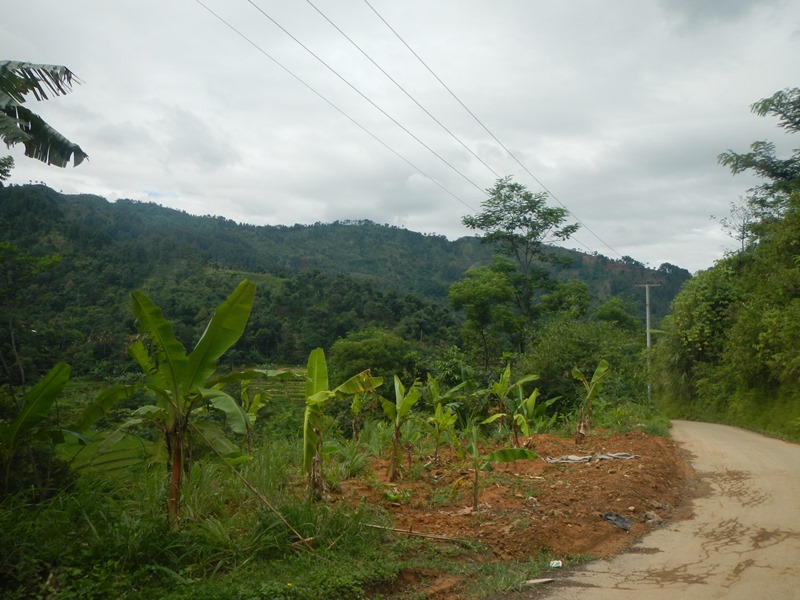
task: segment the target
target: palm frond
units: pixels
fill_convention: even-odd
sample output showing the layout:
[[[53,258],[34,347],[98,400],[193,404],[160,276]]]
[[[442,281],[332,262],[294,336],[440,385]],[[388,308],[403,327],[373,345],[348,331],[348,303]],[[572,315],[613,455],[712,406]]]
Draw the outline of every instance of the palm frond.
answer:
[[[72,142],[49,125],[40,117],[25,107],[17,105],[8,108],[0,114],[0,135],[8,146],[22,142],[25,147],[25,155],[49,164],[65,168],[73,159],[75,167],[89,157],[78,145]]]
[[[64,95],[71,91],[72,83],[82,83],[66,66],[33,63],[18,61],[5,60],[0,62],[0,90],[21,104],[25,102],[25,96],[31,92],[37,100],[48,100],[48,92],[54,96]]]
[[[55,97],[70,92],[73,81],[80,83],[79,79],[65,66],[39,64],[16,61],[0,61],[0,137],[9,147],[18,143],[24,144],[26,156],[64,168],[72,159],[75,167],[89,157],[79,146],[69,140],[49,125],[40,117],[22,105],[25,101],[25,96],[32,93],[37,100],[48,100],[48,92]]]

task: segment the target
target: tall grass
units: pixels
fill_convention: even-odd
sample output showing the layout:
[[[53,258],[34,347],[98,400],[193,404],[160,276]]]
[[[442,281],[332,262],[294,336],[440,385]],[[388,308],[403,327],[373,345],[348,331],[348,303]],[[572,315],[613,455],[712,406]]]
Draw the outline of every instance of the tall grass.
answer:
[[[387,517],[372,507],[308,502],[304,481],[299,473],[300,449],[298,443],[280,439],[260,446],[251,460],[238,469],[270,501],[270,509],[221,461],[209,458],[193,465],[185,483],[180,528],[170,530],[165,511],[167,491],[163,466],[154,469],[138,468],[136,477],[119,478],[102,470],[84,469],[76,483],[44,503],[32,504],[22,495],[6,498],[0,505],[0,525],[5,541],[0,547],[0,596],[6,598],[201,597],[207,592],[212,598],[220,580],[239,587],[239,592],[228,590],[227,597],[279,597],[277,589],[288,598],[311,597],[360,597],[354,593],[373,578],[390,578],[396,567],[381,564],[380,558],[385,532],[366,526],[370,524],[387,525]],[[342,477],[357,469],[363,454],[355,450],[355,444],[343,443],[338,463]],[[259,586],[254,587],[239,578],[246,572],[258,573]],[[304,538],[301,543],[283,520]]]

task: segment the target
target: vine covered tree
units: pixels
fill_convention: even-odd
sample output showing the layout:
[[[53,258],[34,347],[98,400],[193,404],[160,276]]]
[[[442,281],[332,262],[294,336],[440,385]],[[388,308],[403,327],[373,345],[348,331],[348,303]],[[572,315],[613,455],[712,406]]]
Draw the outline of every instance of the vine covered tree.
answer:
[[[498,179],[494,187],[487,190],[489,197],[481,203],[482,209],[478,214],[463,216],[462,221],[467,228],[483,231],[482,241],[496,245],[502,254],[508,256],[516,263],[518,273],[511,279],[516,291],[515,300],[519,309],[529,322],[534,319],[533,297],[547,277],[546,271],[537,265],[541,263],[554,263],[558,260],[547,246],[553,242],[566,240],[579,229],[579,224],[566,224],[568,210],[547,206],[548,193],[532,193],[523,185],[512,181],[510,177]]]
[[[37,100],[45,100],[52,96],[64,95],[70,92],[73,81],[80,83],[79,79],[68,68],[63,66],[5,60],[0,62],[0,136],[8,147],[21,143],[25,146],[25,155],[49,164],[64,167],[72,160],[76,166],[89,156],[76,144],[70,141],[24,105],[28,96],[32,95]]]

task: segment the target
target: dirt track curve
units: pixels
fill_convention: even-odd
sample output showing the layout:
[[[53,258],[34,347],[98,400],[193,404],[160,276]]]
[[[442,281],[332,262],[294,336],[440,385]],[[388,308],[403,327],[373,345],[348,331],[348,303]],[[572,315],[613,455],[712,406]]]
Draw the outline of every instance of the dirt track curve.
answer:
[[[729,600],[800,599],[800,446],[728,426],[681,421],[674,421],[672,435],[688,452],[699,494],[692,502],[690,517],[675,521],[641,539],[623,554],[564,573],[547,589],[538,589],[520,597],[553,600],[655,600],[679,598],[685,600],[725,599]]]

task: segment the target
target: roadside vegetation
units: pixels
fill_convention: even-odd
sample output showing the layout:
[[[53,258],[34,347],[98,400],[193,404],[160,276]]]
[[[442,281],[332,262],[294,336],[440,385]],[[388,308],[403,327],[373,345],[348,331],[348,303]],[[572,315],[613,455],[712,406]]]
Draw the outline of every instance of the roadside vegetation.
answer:
[[[800,371],[800,255],[797,236],[800,231],[800,150],[785,158],[776,157],[774,143],[756,140],[748,153],[724,152],[719,157],[720,163],[730,168],[734,174],[751,170],[766,182],[750,190],[744,199],[731,205],[731,215],[719,220],[739,247],[707,271],[696,274],[675,298],[670,316],[662,323],[663,334],[652,359],[660,401],[670,415],[732,424],[800,441],[800,389],[797,384]],[[779,127],[789,134],[800,133],[800,89],[794,87],[752,104],[753,113],[777,119]]]

